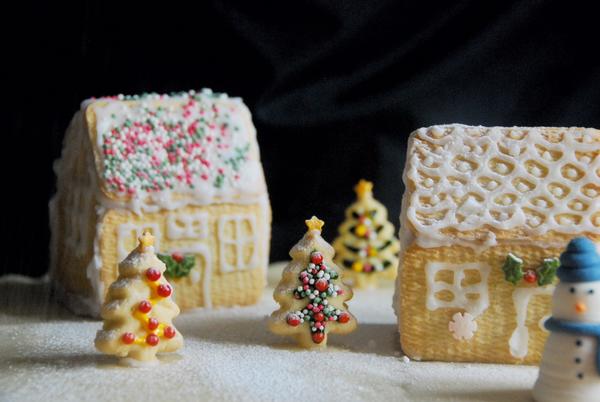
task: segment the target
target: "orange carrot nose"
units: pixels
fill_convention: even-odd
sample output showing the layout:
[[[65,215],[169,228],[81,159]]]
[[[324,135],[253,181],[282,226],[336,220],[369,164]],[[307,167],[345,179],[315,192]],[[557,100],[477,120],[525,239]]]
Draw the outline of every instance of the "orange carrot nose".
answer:
[[[577,302],[575,305],[575,309],[577,313],[582,314],[580,313],[584,313],[587,311],[587,307],[584,303],[580,302]]]

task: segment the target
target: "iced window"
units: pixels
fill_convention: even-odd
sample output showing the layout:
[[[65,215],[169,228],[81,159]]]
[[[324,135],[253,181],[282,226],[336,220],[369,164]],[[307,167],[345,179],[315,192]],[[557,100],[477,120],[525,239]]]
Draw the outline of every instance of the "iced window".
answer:
[[[220,218],[218,225],[218,236],[220,255],[220,266],[222,272],[232,272],[238,270],[244,270],[256,268],[257,264],[257,244],[258,240],[256,230],[256,221],[254,216],[250,215],[228,215]]]

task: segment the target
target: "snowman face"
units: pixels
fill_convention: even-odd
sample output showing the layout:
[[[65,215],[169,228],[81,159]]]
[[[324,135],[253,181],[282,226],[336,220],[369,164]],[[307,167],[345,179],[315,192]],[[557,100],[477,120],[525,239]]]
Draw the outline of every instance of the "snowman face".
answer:
[[[554,292],[552,302],[552,314],[554,318],[572,321],[591,322],[596,322],[600,323],[600,281],[595,281],[591,282],[569,283],[559,283]]]

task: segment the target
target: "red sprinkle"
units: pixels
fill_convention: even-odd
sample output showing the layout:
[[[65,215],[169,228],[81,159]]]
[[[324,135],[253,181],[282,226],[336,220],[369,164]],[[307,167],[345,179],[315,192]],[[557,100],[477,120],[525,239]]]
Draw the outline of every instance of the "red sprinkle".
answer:
[[[144,300],[140,302],[137,309],[143,313],[147,313],[151,311],[152,307],[151,303],[149,301],[145,300]]]
[[[173,338],[176,334],[176,332],[174,328],[170,326],[168,326],[164,328],[164,336],[167,338]]]
[[[135,336],[134,334],[130,332],[127,332],[123,334],[121,338],[122,342],[126,344],[132,344],[135,340]]]
[[[153,282],[158,280],[159,278],[160,280],[161,275],[160,271],[154,268],[148,268],[146,271],[146,276],[148,280]]]
[[[146,338],[146,343],[152,346],[156,346],[159,342],[159,338],[157,335],[153,334],[149,334]]]
[[[166,284],[162,284],[157,287],[157,294],[162,297],[165,298],[170,296],[172,292],[172,289],[170,285]]]

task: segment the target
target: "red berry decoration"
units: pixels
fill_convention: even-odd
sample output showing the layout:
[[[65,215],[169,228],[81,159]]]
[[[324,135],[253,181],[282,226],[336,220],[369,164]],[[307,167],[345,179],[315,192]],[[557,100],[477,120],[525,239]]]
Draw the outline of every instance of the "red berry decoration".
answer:
[[[148,268],[146,271],[146,276],[148,280],[153,282],[158,280],[159,278],[160,280],[161,275],[160,271],[154,268]]]
[[[348,313],[344,312],[343,312],[339,315],[338,320],[341,323],[346,323],[350,320],[350,316]]]
[[[177,263],[181,263],[184,260],[185,256],[180,252],[173,252],[171,256],[173,260],[177,262]]]
[[[314,252],[310,255],[310,259],[313,264],[317,265],[322,263],[323,259],[323,255],[319,252]]]
[[[166,284],[162,284],[157,287],[157,291],[158,295],[164,298],[168,297],[171,295],[172,291],[172,289],[170,285]]]
[[[297,315],[293,314],[291,314],[287,316],[287,323],[292,326],[298,326],[300,323],[300,319]]]
[[[144,300],[140,302],[138,306],[138,310],[143,313],[147,313],[151,311],[152,307],[152,306],[150,302],[146,300]]]
[[[524,280],[529,283],[533,283],[537,282],[537,273],[533,270],[527,270],[525,274],[524,275]]]
[[[312,339],[314,343],[320,344],[325,338],[325,333],[323,332],[318,331],[312,334]]]
[[[317,322],[321,322],[324,321],[325,317],[323,313],[319,312],[319,313],[314,314],[314,318]]]
[[[152,346],[156,346],[159,342],[159,338],[157,335],[153,334],[149,334],[146,338],[146,343]]]
[[[322,292],[326,291],[329,285],[327,280],[325,279],[319,279],[315,284],[315,288],[321,292]]]
[[[150,330],[154,330],[158,327],[159,323],[157,319],[155,318],[149,318],[148,323],[148,327]]]
[[[128,344],[132,344],[135,340],[135,336],[134,334],[130,332],[127,332],[123,334],[121,339],[123,343]]]
[[[176,334],[176,332],[174,328],[170,326],[168,326],[164,328],[164,336],[169,339],[174,337]]]

